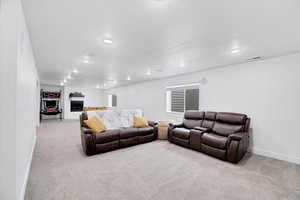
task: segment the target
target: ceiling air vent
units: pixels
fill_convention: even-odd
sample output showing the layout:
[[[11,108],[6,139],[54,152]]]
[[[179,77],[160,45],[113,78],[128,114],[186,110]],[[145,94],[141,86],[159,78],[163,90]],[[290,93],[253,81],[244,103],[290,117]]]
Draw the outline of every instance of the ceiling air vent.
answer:
[[[247,62],[251,62],[256,61],[261,59],[263,57],[257,56],[255,57],[254,57],[247,59]]]

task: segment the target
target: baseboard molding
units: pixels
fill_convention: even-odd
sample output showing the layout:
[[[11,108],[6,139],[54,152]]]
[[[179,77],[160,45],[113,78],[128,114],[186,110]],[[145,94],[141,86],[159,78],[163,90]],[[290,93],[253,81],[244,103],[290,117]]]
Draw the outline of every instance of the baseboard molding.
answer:
[[[31,167],[31,165],[33,157],[34,150],[36,145],[36,141],[37,139],[36,134],[33,139],[33,143],[31,151],[30,156],[29,162],[28,162],[26,171],[25,178],[21,192],[20,199],[18,200],[24,200],[25,196],[26,189],[29,176]]]
[[[298,157],[289,156],[277,153],[272,152],[259,149],[253,148],[255,149],[250,150],[251,153],[252,151],[252,153],[268,157],[274,158],[276,159],[285,161],[294,163],[299,164],[300,164],[300,158]]]

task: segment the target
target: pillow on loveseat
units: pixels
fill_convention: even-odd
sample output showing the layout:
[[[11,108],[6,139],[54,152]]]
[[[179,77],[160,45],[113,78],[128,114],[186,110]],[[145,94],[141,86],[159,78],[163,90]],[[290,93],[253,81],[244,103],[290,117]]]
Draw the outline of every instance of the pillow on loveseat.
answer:
[[[84,120],[84,123],[90,128],[94,131],[97,132],[102,132],[106,130],[107,129],[105,125],[98,117],[94,116],[88,119],[89,120]]]
[[[149,126],[147,118],[143,117],[137,117],[135,116],[133,120],[134,122],[134,127],[137,128],[143,128]]]

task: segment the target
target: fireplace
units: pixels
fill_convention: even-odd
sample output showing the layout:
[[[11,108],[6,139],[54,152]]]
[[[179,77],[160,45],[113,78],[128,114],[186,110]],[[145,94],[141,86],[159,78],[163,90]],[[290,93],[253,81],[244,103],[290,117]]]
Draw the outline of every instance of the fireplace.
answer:
[[[83,111],[84,101],[75,100],[71,100],[70,103],[70,108],[71,112],[79,112]]]

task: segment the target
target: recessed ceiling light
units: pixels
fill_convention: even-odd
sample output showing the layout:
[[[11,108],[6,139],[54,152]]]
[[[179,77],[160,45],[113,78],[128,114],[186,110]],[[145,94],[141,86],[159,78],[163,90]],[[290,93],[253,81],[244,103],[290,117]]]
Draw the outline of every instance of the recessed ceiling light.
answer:
[[[63,83],[66,83],[68,81],[65,79],[64,78]]]
[[[110,39],[105,39],[102,41],[106,44],[112,44],[114,42]]]
[[[98,89],[101,87],[98,85],[95,87]]]
[[[231,50],[231,53],[236,54],[234,53],[239,53],[240,51],[240,49],[236,48],[235,48]]]
[[[184,68],[185,66],[184,62],[181,62],[180,64],[180,68]]]
[[[85,59],[81,62],[88,64],[89,62],[89,60]]]
[[[63,86],[64,86],[64,82],[61,82],[60,85]]]
[[[73,69],[72,73],[73,72],[74,73],[78,73],[78,70],[77,69]]]
[[[68,73],[67,79],[71,79],[72,78],[70,73],[69,75]]]
[[[150,75],[148,76],[152,75],[151,69],[148,69],[146,73],[146,75]]]
[[[128,75],[126,80],[130,81],[131,79],[130,75],[129,77]]]

